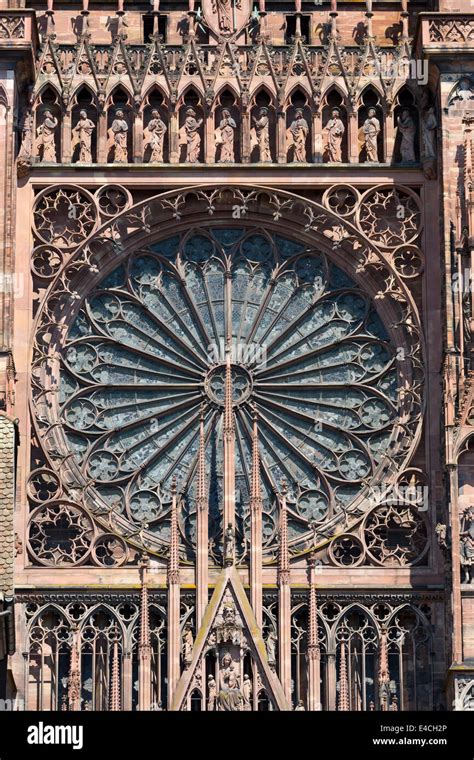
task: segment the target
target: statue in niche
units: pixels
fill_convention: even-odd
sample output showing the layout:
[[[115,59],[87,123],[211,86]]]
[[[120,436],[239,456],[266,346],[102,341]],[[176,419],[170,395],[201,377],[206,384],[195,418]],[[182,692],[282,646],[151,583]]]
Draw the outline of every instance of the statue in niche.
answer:
[[[298,703],[294,709],[294,711],[305,711],[304,703],[302,699],[301,698],[298,702]]]
[[[364,141],[366,154],[366,162],[378,162],[378,136],[381,130],[380,123],[376,116],[376,108],[370,108],[368,112],[368,117],[363,124],[362,131],[364,137]]]
[[[415,150],[415,143],[416,125],[408,109],[404,108],[397,120],[398,129],[402,137],[400,148],[401,159],[403,163],[413,163],[416,161]]]
[[[213,676],[209,674],[208,679],[208,696],[207,711],[215,711],[217,694],[217,687],[216,682]]]
[[[149,145],[151,149],[150,163],[163,163],[163,156],[164,138],[167,131],[167,127],[160,117],[159,111],[155,109],[152,111],[151,118],[146,129],[144,131],[144,150],[146,150]]]
[[[287,151],[292,145],[294,150],[293,157],[293,162],[299,163],[303,163],[307,162],[306,147],[306,141],[309,130],[308,124],[300,107],[295,110],[295,117],[287,131]]]
[[[35,155],[39,157],[41,152],[41,163],[57,163],[56,155],[55,132],[58,125],[58,120],[49,109],[44,112],[44,118],[43,122],[37,129],[37,135],[35,147]]]
[[[195,110],[191,107],[188,107],[185,113],[186,115],[184,123],[179,132],[179,145],[186,145],[186,163],[199,163],[199,158],[201,142],[201,137],[198,131],[203,123],[203,118],[197,119]]]
[[[235,161],[234,152],[234,131],[237,127],[236,123],[228,109],[223,109],[220,123],[218,128],[215,132],[215,139],[216,145],[221,145],[221,151],[219,161],[219,163],[232,163]]]
[[[467,584],[471,583],[472,569],[474,565],[474,507],[470,506],[464,513],[461,518],[460,545],[461,565],[463,569],[464,573],[463,583]]]
[[[273,630],[270,630],[267,637],[265,641],[268,663],[273,666],[276,662],[276,636]]]
[[[225,530],[224,539],[224,557],[226,565],[232,565],[234,561],[234,551],[235,547],[234,536],[234,531],[230,522]]]
[[[108,132],[109,139],[108,144],[108,152],[113,148],[113,163],[128,163],[128,157],[127,139],[128,131],[128,125],[124,117],[124,113],[121,109],[116,112],[116,117],[113,121],[111,127]]]
[[[436,159],[436,130],[438,125],[433,106],[429,106],[423,116],[422,121],[423,151],[423,159]]]
[[[258,159],[260,163],[267,163],[272,161],[270,149],[269,122],[268,109],[267,107],[260,108],[258,116],[253,117],[254,128],[251,131],[251,148],[258,146]]]
[[[28,111],[24,116],[22,128],[22,140],[18,156],[17,166],[18,176],[24,176],[30,168],[34,148],[33,129],[33,114]]]
[[[212,0],[212,13],[217,14],[219,27],[220,31],[224,34],[231,34],[234,30],[233,13],[232,0]],[[236,6],[240,9],[241,5],[240,0],[237,0]]]
[[[84,163],[92,163],[92,136],[95,126],[92,120],[87,117],[87,112],[84,110],[80,110],[79,119],[76,125],[73,129],[72,152],[74,154],[75,149],[79,144],[79,162]]]
[[[33,115],[31,112],[27,112],[24,117],[22,128],[22,140],[20,149],[19,153],[19,157],[31,158],[33,147]]]
[[[224,653],[221,662],[220,687],[218,700],[219,702],[219,710],[224,711],[238,711],[242,710],[243,697],[238,685],[238,680],[233,661],[229,651]]]
[[[331,117],[326,124],[325,128],[326,136],[326,143],[324,148],[329,162],[333,162],[338,163],[342,162],[342,141],[345,130],[345,127],[340,117],[340,110],[337,108],[332,108]]]
[[[251,711],[251,706],[252,684],[250,678],[248,674],[244,674],[243,681],[242,689],[243,703],[243,711]]]
[[[451,104],[458,100],[462,102],[467,102],[474,99],[474,87],[472,81],[467,77],[463,77],[459,82],[456,92],[450,101],[450,105]]]
[[[192,654],[194,642],[193,638],[192,629],[191,625],[189,623],[185,625],[183,632],[182,649],[183,658],[185,665],[189,665],[192,660]]]

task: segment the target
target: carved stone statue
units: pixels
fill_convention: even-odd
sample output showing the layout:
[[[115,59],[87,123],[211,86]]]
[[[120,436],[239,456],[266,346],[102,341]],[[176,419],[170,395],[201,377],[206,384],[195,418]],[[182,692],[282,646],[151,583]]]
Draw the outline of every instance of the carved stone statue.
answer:
[[[128,163],[128,158],[127,138],[128,130],[128,125],[124,117],[124,112],[119,109],[108,133],[109,137],[108,148],[113,150],[113,163]]]
[[[194,642],[193,637],[191,625],[186,624],[183,631],[183,635],[182,648],[183,658],[185,665],[189,665],[192,660],[192,654]]]
[[[447,539],[447,528],[446,524],[443,524],[438,522],[435,529],[436,536],[437,538],[438,544],[443,553],[447,550],[448,546]]]
[[[33,143],[33,115],[29,110],[24,116],[22,130],[22,140],[18,156],[18,172],[21,177],[30,169],[34,146]]]
[[[324,148],[329,162],[342,162],[342,141],[345,130],[344,125],[340,117],[340,112],[338,108],[333,108],[332,110],[331,117],[326,124],[325,128],[326,134],[326,143]]]
[[[233,15],[232,0],[212,0],[212,9],[214,14],[217,14],[220,31],[225,34],[231,33],[234,29]],[[240,8],[240,0],[238,0],[238,5]]]
[[[215,136],[216,145],[221,145],[221,149],[219,163],[232,163],[235,161],[234,152],[234,131],[237,126],[228,109],[223,109],[220,123],[218,129],[216,129]]]
[[[242,690],[243,700],[243,711],[251,711],[252,684],[250,678],[248,674],[244,674]]]
[[[304,703],[303,700],[299,699],[298,703],[294,709],[294,711],[305,711]]]
[[[203,123],[203,118],[196,119],[196,113],[193,108],[189,107],[185,111],[186,117],[184,123],[179,132],[179,145],[186,145],[186,154],[185,163],[199,163],[199,159],[201,140],[201,136],[199,130]]]
[[[260,163],[270,162],[272,161],[270,149],[269,123],[268,108],[262,107],[259,111],[258,117],[253,116],[254,127],[251,131],[251,148],[258,146],[258,159]]]
[[[427,109],[422,119],[423,152],[422,158],[426,159],[436,159],[437,152],[436,147],[436,138],[437,120],[434,112],[434,108],[430,105]]]
[[[224,711],[242,711],[243,697],[238,685],[238,681],[233,662],[230,653],[226,652],[222,659],[222,667],[220,677],[220,687],[218,700],[219,704],[219,710]]]
[[[416,161],[415,150],[415,143],[416,125],[408,109],[404,109],[397,120],[398,129],[401,134],[402,138],[400,146],[400,151],[402,162],[407,163],[412,163]]]
[[[152,117],[149,122],[147,127],[144,131],[144,150],[146,150],[149,145],[151,149],[150,163],[163,163],[163,155],[164,137],[167,131],[167,127],[160,117],[159,110],[153,110],[151,115]]]
[[[212,675],[208,675],[208,696],[207,711],[215,711],[216,707],[217,689],[216,681]]]
[[[308,124],[301,108],[297,108],[295,112],[295,117],[287,131],[287,150],[293,146],[293,162],[300,163],[304,163],[307,161],[306,148],[306,141],[309,130]]]
[[[84,110],[80,110],[80,117],[76,125],[73,129],[72,152],[74,154],[75,148],[79,145],[79,162],[84,163],[92,163],[92,136],[95,126],[92,120],[87,117],[87,112]]]
[[[267,658],[270,665],[274,665],[276,662],[276,636],[273,630],[270,631],[265,642],[266,646],[267,654]]]
[[[463,583],[468,584],[472,582],[472,571],[471,569],[474,565],[474,507],[469,507],[464,513],[461,518],[460,545],[461,565],[464,571]]]
[[[41,158],[42,163],[57,163],[55,140],[55,132],[58,125],[58,120],[49,109],[44,112],[44,118],[43,122],[37,129],[37,135],[35,147],[35,155]]]
[[[362,128],[364,138],[366,154],[366,162],[378,162],[378,146],[377,139],[381,129],[380,123],[376,116],[376,112],[375,108],[370,108],[368,112],[368,117],[365,121]]]
[[[454,95],[450,100],[450,104],[458,100],[462,102],[466,102],[474,99],[474,87],[472,81],[468,77],[464,77],[459,81],[457,89]]]
[[[232,565],[234,561],[234,552],[235,548],[234,535],[234,531],[232,525],[229,523],[225,531],[224,538],[224,558],[226,565]]]

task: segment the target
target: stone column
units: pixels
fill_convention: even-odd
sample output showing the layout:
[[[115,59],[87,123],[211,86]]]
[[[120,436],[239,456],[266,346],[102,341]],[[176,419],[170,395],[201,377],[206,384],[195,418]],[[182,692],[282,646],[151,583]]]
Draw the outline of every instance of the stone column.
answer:
[[[58,155],[58,162],[61,162],[65,164],[71,163],[72,159],[72,152],[71,148],[72,140],[72,115],[71,110],[68,108],[61,113],[61,138],[60,155]]]
[[[143,143],[144,117],[143,110],[137,108],[132,111],[134,120],[133,123],[133,163],[143,163]]]
[[[107,148],[108,136],[108,111],[104,109],[98,112],[97,137],[97,163],[107,163],[107,156],[108,152]]]
[[[358,134],[359,129],[358,124],[358,113],[356,109],[352,110],[348,110],[348,153],[349,163],[359,163],[359,157]]]
[[[337,681],[336,666],[336,654],[332,651],[328,651],[327,654],[326,681],[326,689],[328,704],[328,711],[336,711],[336,685]]]
[[[323,163],[323,133],[322,112],[318,109],[312,113],[312,142],[311,140],[312,148],[312,161],[315,163]]]

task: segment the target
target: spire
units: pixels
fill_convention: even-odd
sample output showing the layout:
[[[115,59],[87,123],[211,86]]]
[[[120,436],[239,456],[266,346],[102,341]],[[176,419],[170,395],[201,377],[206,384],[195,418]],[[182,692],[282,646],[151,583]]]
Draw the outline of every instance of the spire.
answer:
[[[260,471],[260,462],[258,436],[258,414],[256,409],[254,406],[253,411],[252,449],[252,463],[251,486],[251,498],[250,503],[251,509],[260,509],[262,505]]]
[[[89,0],[82,0],[82,7],[81,14],[82,18],[81,33],[81,38],[89,37],[88,32]]]
[[[139,678],[138,693],[139,703],[138,707],[140,711],[145,711],[150,710],[151,704],[151,650],[149,620],[148,587],[147,586],[147,570],[149,566],[149,562],[148,557],[144,554],[141,559],[140,563],[141,573],[141,592],[139,642],[138,649],[139,671]]]
[[[402,41],[406,42],[408,39],[408,20],[409,16],[408,9],[408,0],[401,0],[401,5],[402,9],[401,13],[402,27]]]
[[[148,648],[150,647],[149,615],[148,604],[147,571],[149,563],[148,558],[145,554],[141,560],[140,565],[142,572],[141,599],[140,612],[140,641],[139,645],[141,649]]]
[[[279,579],[281,584],[289,582],[289,561],[288,538],[287,511],[286,503],[287,491],[287,487],[286,480],[282,480],[281,486],[280,503],[280,540],[279,563]]]
[[[308,650],[308,654],[311,659],[313,659],[320,656],[320,651],[318,635],[317,607],[316,586],[313,581],[310,586],[309,603],[309,629]]]
[[[110,711],[120,711],[121,707],[120,702],[120,678],[119,657],[118,634],[118,630],[116,632],[113,644],[112,670],[111,675],[110,698]]]
[[[197,498],[196,553],[196,624],[199,629],[208,601],[208,543],[209,539],[208,530],[208,497],[206,483],[205,450],[206,443],[205,438],[204,415],[204,408],[202,406],[200,416],[200,427],[197,472],[197,489],[196,494]]]
[[[202,511],[207,508],[206,470],[205,465],[205,441],[204,418],[204,407],[202,407],[200,414],[200,431],[199,440],[198,461],[197,484],[197,501],[198,509]]]
[[[390,695],[389,686],[390,680],[388,660],[388,644],[387,646],[388,634],[387,630],[384,626],[381,631],[380,639],[379,660],[379,673],[378,677],[379,687],[379,693],[380,709],[386,712],[389,708]]]
[[[338,15],[337,8],[337,0],[331,0],[331,7],[330,14],[331,24],[330,37],[335,40],[337,37],[337,19]]]
[[[68,695],[69,711],[79,711],[80,709],[81,690],[80,667],[79,634],[77,627],[74,627],[72,631],[71,653],[70,660],[70,665],[68,681]]]
[[[159,26],[158,22],[159,18],[159,14],[160,0],[152,0],[153,8],[153,37],[157,36],[159,32]]]
[[[225,386],[224,415],[224,435],[229,437],[234,435],[234,429],[233,398],[232,380],[231,357],[231,351],[230,340],[227,341],[225,353],[226,357]]]
[[[338,711],[349,711],[349,690],[347,676],[346,647],[345,643],[343,640],[340,645],[340,668],[339,691],[339,696]]]
[[[118,23],[117,28],[118,36],[126,37],[124,29],[125,24],[124,23],[125,10],[124,9],[124,0],[117,0],[117,9],[116,13],[118,18]]]
[[[176,478],[173,477],[171,489],[172,497],[170,541],[170,546],[168,570],[168,580],[170,584],[175,584],[179,583],[179,537],[178,528],[177,505],[177,489]]]
[[[251,537],[250,555],[250,573],[251,601],[254,614],[259,626],[262,622],[262,501],[260,475],[260,464],[258,430],[258,416],[255,406],[253,412],[251,489],[250,498]]]
[[[372,10],[373,0],[366,0],[366,11],[365,15],[366,19],[366,26],[367,38],[373,38],[372,19],[374,14]]]
[[[316,586],[314,578],[316,563],[316,557],[312,555],[309,562],[310,568],[309,611],[308,630],[308,710],[314,711],[321,710],[320,671],[320,650],[318,632]]]
[[[51,36],[54,32],[54,10],[53,6],[54,4],[54,0],[47,0],[47,9],[46,14],[47,18],[46,31],[46,35],[47,37]]]
[[[231,362],[231,343],[229,338],[226,345],[225,393],[224,400],[224,415],[223,426],[224,448],[224,491],[223,524],[225,531],[230,526],[235,534],[235,436],[233,402],[232,371]]]

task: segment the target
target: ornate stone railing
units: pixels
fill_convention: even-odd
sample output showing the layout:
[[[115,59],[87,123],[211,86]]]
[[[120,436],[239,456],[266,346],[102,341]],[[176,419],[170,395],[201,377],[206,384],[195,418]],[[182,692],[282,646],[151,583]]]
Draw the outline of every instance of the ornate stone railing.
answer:
[[[456,48],[470,46],[474,47],[474,13],[470,14],[420,13],[419,41],[425,50],[432,48]]]

